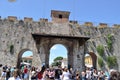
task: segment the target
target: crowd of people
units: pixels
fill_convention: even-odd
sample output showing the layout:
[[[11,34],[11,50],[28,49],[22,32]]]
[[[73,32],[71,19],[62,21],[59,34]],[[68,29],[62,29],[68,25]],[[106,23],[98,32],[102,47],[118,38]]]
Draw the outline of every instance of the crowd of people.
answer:
[[[116,70],[109,70],[111,71],[105,70],[106,71],[101,70],[97,70],[92,68],[88,68],[88,67],[84,70],[82,71],[77,70],[79,69],[67,68],[68,67],[63,68],[59,67],[55,68],[57,67],[53,67],[47,68],[49,67],[42,66],[42,68],[34,67],[35,66],[29,67],[25,65],[20,67],[22,68],[20,69],[15,68],[17,67],[13,67],[5,65],[6,66],[2,66],[1,74],[1,78],[0,80],[120,80],[120,72],[119,72]]]

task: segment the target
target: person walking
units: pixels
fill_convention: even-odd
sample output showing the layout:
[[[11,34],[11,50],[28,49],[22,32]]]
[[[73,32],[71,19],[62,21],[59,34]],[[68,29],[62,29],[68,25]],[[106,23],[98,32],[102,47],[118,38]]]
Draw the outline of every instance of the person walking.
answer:
[[[70,80],[70,74],[67,68],[64,68],[64,70],[62,76],[62,80]]]
[[[18,69],[16,69],[15,71],[14,69],[13,76],[14,77],[11,77],[7,80],[22,80],[20,78]]]

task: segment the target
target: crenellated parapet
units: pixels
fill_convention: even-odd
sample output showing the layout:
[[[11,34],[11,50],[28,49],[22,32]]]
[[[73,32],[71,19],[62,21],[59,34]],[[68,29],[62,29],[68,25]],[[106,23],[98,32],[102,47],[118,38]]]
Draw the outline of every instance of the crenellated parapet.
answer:
[[[120,24],[114,24],[113,27],[116,28],[120,28]]]
[[[107,27],[112,27],[112,28],[120,28],[120,24],[113,24],[112,26],[109,26],[109,24],[106,23],[99,23],[96,25],[94,22],[92,23],[92,22],[85,22],[81,24],[79,21],[76,21],[76,20],[67,20],[67,21],[65,20],[65,22],[64,22],[64,19],[63,22],[62,21],[60,21],[60,19],[57,21],[57,18],[55,20],[52,20],[52,23],[70,23],[70,24],[79,24],[79,25],[82,25],[87,27],[107,28]],[[5,20],[5,21],[20,22],[22,21],[17,18],[16,16],[9,16],[6,19],[2,19],[0,15],[0,18],[1,20]],[[31,23],[34,22],[33,18],[30,18],[30,17],[24,17],[24,19],[22,20],[23,21],[23,23],[26,23],[27,22],[27,23]],[[49,21],[47,18],[40,18],[39,21],[34,21],[39,23],[39,22],[45,22],[45,23],[48,23]],[[35,24],[33,23],[33,24]],[[51,21],[50,21],[51,22]],[[59,21],[60,21],[60,22]]]
[[[50,22],[55,23],[61,24],[64,23],[69,23],[73,25],[76,24],[74,25],[78,24],[77,25],[76,27],[80,27],[81,24],[84,27],[84,26],[87,27],[91,27],[104,28],[111,27],[116,28],[120,28],[120,25],[118,24],[113,24],[113,26],[109,26],[109,24],[105,23],[97,23],[97,26],[96,23],[92,22],[86,22],[82,23],[82,24],[81,23],[81,22],[74,20],[69,20],[70,11],[69,13],[69,11],[65,11],[51,10],[51,15],[52,21],[49,22],[52,23]],[[6,20],[5,18],[3,22],[6,21],[18,22],[17,21],[20,23],[28,23],[35,24],[31,22],[34,22],[33,18],[28,17],[24,17],[24,19],[22,20],[17,20],[19,19],[15,16],[8,16]],[[39,23],[40,22],[49,23],[48,19],[44,18],[40,18],[39,21],[34,21]],[[0,18],[2,21],[1,15]]]
[[[40,18],[40,22],[48,22],[48,19],[44,18]]]
[[[24,18],[24,22],[32,22],[33,20],[33,18],[25,17]]]
[[[93,23],[91,22],[86,22],[85,21],[84,26],[88,26],[89,27],[93,26]]]
[[[15,16],[8,16],[8,20],[11,21],[17,21],[17,17]]]
[[[109,26],[105,23],[99,23],[99,28],[105,28]]]
[[[71,20],[69,22],[73,24],[77,24],[79,22]]]

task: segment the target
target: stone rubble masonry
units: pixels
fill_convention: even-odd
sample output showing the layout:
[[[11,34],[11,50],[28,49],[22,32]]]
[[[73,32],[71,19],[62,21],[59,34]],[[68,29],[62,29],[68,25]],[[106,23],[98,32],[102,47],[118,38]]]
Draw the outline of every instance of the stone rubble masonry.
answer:
[[[68,21],[68,17],[64,20],[62,20],[66,22],[62,22],[56,21],[55,22],[56,18],[52,20],[54,21],[49,22],[48,19],[40,19],[40,21],[34,21],[32,20],[34,19],[25,17],[24,20],[17,20],[17,17],[15,17],[9,16],[8,19],[1,19],[0,17],[0,64],[4,64],[3,65],[7,64],[12,66],[16,66],[17,62],[18,56],[21,52],[22,51],[29,50],[33,52],[33,64],[31,65],[37,66],[41,66],[42,63],[37,50],[35,41],[32,35],[33,34],[39,34],[65,36],[73,36],[86,37],[90,37],[90,39],[85,43],[85,47],[85,51],[82,51],[78,52],[80,56],[78,61],[74,60],[74,62],[76,65],[77,66],[82,65],[81,62],[84,58],[84,54],[87,52],[92,52],[96,54],[98,57],[98,54],[96,48],[97,46],[101,44],[104,45],[104,53],[106,56],[110,55],[114,55],[117,57],[118,67],[119,72],[120,70],[120,53],[120,29],[119,25],[116,24],[112,27],[108,27],[108,25],[104,23],[100,23],[100,27],[94,27],[94,25],[90,22],[88,22],[82,25],[83,24],[79,24],[75,21],[71,22]],[[113,40],[112,47],[112,52],[108,50],[107,43],[107,35],[110,34],[113,36],[112,42]],[[13,52],[11,52],[11,46],[13,46]],[[73,57],[77,56],[77,54],[74,54]],[[69,15],[69,11],[68,13],[63,13]],[[74,52],[76,52],[76,49],[74,49]],[[59,17],[61,18],[60,14]],[[80,47],[82,47],[84,48],[83,46]],[[79,61],[79,65],[78,63]],[[86,26],[87,25],[89,26]],[[42,59],[42,56],[41,57]]]

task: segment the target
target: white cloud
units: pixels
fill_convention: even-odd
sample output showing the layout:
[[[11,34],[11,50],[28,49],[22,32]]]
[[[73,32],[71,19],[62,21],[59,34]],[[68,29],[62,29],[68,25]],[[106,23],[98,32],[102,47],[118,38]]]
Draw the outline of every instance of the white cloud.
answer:
[[[56,50],[57,48],[57,46],[54,46],[50,49],[52,50]]]

